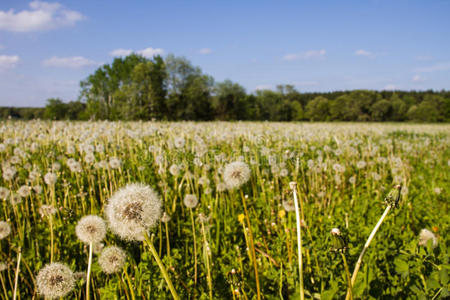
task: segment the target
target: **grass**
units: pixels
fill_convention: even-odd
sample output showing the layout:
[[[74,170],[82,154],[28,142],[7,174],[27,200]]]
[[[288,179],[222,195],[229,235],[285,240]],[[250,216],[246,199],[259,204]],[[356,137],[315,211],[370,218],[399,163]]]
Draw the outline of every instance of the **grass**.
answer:
[[[352,271],[368,237],[386,207],[383,201],[394,184],[402,184],[402,199],[399,208],[390,211],[367,250],[352,288],[353,299],[443,299],[448,295],[449,245],[448,235],[450,220],[448,213],[450,154],[450,125],[382,124],[235,123],[47,122],[39,121],[21,122],[7,121],[0,123],[0,158],[3,166],[0,184],[6,191],[0,207],[0,221],[7,221],[11,226],[12,233],[0,241],[0,259],[7,267],[0,273],[2,297],[13,298],[16,272],[18,277],[17,299],[26,299],[37,295],[36,276],[41,268],[52,261],[66,263],[75,272],[86,272],[89,249],[76,238],[75,227],[81,217],[91,214],[103,216],[105,204],[112,194],[127,183],[141,182],[158,191],[170,220],[153,228],[146,243],[125,242],[109,232],[103,244],[121,246],[128,255],[123,271],[112,275],[103,274],[94,253],[91,269],[90,299],[168,299],[175,293],[182,299],[256,299],[259,294],[265,299],[299,299],[303,292],[306,299],[344,299],[349,285],[341,254],[331,251],[330,229],[338,227],[347,241],[346,262]],[[251,179],[238,189],[227,190],[223,177],[224,165],[235,161],[245,161],[251,169]],[[302,270],[298,269],[296,213],[282,204],[294,200],[289,182],[296,182],[300,213]],[[431,242],[419,247],[419,233],[423,227],[432,231],[439,241],[435,248]],[[87,299],[85,282],[81,279],[68,298]],[[195,209],[186,208],[182,202],[186,194],[195,194],[200,202]],[[53,205],[57,212],[49,217],[38,211],[44,205]],[[46,184],[43,177],[50,172],[58,175],[55,186]],[[167,280],[173,282],[173,288],[166,285]]]

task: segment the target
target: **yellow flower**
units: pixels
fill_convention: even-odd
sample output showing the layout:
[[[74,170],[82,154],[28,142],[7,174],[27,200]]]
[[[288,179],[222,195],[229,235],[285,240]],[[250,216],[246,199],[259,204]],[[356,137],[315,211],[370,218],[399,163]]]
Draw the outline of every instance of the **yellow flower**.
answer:
[[[244,214],[239,214],[238,216],[238,220],[241,224],[242,223],[244,222],[244,218],[245,218]]]
[[[282,219],[283,218],[284,218],[286,214],[285,210],[280,210],[278,213],[278,217]]]

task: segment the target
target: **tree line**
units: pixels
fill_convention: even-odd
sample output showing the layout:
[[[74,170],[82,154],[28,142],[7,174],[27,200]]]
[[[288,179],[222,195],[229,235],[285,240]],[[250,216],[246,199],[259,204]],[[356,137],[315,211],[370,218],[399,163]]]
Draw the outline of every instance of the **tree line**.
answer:
[[[81,92],[78,100],[66,103],[59,99],[48,99],[46,107],[37,116],[44,119],[99,120],[197,120],[201,121],[218,120],[319,121],[404,121],[427,122],[450,122],[450,91],[383,91],[363,90],[341,91],[322,93],[301,93],[291,85],[280,85],[274,90],[259,90],[250,94],[239,84],[231,81],[215,82],[211,76],[204,74],[200,68],[192,65],[186,58],[169,55],[164,59],[160,56],[156,56],[151,59],[134,54],[125,57],[115,58],[112,63],[101,66],[84,80],[80,82]],[[4,111],[0,110],[0,116],[4,116]],[[28,117],[37,115],[28,113]]]

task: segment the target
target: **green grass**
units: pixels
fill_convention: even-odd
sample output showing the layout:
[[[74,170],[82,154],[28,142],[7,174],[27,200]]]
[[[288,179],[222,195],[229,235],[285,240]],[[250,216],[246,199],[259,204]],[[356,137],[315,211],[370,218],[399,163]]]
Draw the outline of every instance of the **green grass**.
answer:
[[[166,223],[159,223],[149,234],[181,299],[210,299],[210,290],[214,299],[256,299],[257,291],[251,244],[254,245],[261,294],[266,299],[299,299],[299,283],[295,211],[286,212],[282,202],[293,201],[289,182],[296,181],[302,208],[303,279],[306,299],[343,299],[347,291],[346,275],[340,254],[333,252],[330,230],[337,226],[348,241],[348,249],[345,254],[351,273],[366,240],[385,208],[383,200],[394,184],[402,184],[403,192],[400,207],[390,212],[366,253],[353,290],[355,299],[442,299],[449,295],[448,271],[450,267],[448,258],[450,219],[448,212],[450,161],[450,125],[261,123],[208,123],[38,122],[8,122],[0,123],[0,157],[2,164],[1,186],[8,190],[8,196],[0,204],[0,219],[11,224],[12,233],[0,242],[0,258],[8,267],[0,273],[0,297],[10,299],[13,293],[18,251],[22,249],[18,289],[21,300],[36,296],[35,279],[40,269],[50,261],[51,251],[50,219],[39,214],[41,205],[54,203],[58,211],[51,220],[54,236],[54,261],[66,263],[75,272],[87,272],[88,249],[75,236],[75,226],[80,218],[91,213],[102,216],[106,201],[118,189],[128,183],[142,182],[157,190],[163,202],[164,210],[172,218]],[[109,232],[103,244],[121,246],[129,254],[123,271],[115,275],[104,275],[94,254],[91,276],[91,299],[169,299],[170,292],[155,260],[143,243],[124,242]],[[240,189],[224,191],[222,172],[225,165],[236,160],[245,161],[251,168],[251,179]],[[438,247],[418,245],[421,228],[431,229],[438,238]],[[33,191],[16,203],[11,199],[23,185],[43,187],[41,194]],[[183,204],[184,194],[196,194],[200,203],[193,209],[194,225],[189,210]],[[80,280],[69,298],[85,299],[85,283]],[[51,170],[59,176],[54,190],[44,182],[44,175]],[[249,222],[240,217],[244,210],[241,192],[246,195]],[[112,157],[121,161],[120,168],[105,167]],[[76,160],[81,168],[76,173],[68,165],[69,158]],[[12,180],[5,179],[5,169],[17,169]],[[178,138],[186,140],[182,148],[176,148],[173,141]],[[179,166],[179,175],[172,175],[168,169],[175,164]],[[252,228],[253,244],[249,240],[248,222]],[[196,235],[196,260],[194,254],[193,227]],[[195,260],[198,268],[197,283],[194,279]],[[36,178],[29,178],[32,170],[37,171]]]

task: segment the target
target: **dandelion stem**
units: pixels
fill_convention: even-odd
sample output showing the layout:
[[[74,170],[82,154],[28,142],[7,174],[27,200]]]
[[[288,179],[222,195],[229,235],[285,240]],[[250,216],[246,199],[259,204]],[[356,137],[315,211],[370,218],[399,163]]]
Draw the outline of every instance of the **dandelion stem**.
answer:
[[[301,249],[302,251],[301,229],[300,224],[300,215],[296,190],[296,183],[292,181],[291,186],[293,192],[295,207],[296,215],[297,233],[298,251],[299,265],[300,287],[300,300],[304,300],[304,289],[303,276],[302,265],[303,265]]]
[[[131,295],[131,299],[134,300],[135,300],[134,288],[131,281],[129,276],[127,270],[125,270],[125,275],[127,280]]]
[[[351,280],[351,286],[354,286],[357,276],[359,270],[362,262],[363,257],[369,246],[379,228],[389,212],[391,208],[391,205],[388,205],[385,210],[383,214],[380,218],[378,222],[375,226],[366,242],[362,251],[358,259],[353,272]],[[346,300],[349,300],[351,292],[352,291],[348,290],[346,298]]]
[[[353,300],[353,296],[352,287],[351,279],[349,270],[345,255],[344,254],[343,252],[340,252],[341,256],[343,260],[346,276],[347,281],[348,285],[348,291],[350,294],[350,300]]]
[[[203,237],[204,247],[204,252],[205,264],[207,268],[207,279],[209,291],[209,295],[211,300],[213,299],[212,289],[213,289],[212,283],[212,279],[211,275],[209,258],[208,249],[208,244],[206,238],[206,234],[204,224],[202,221],[201,224]]]
[[[260,288],[259,278],[258,273],[254,243],[251,225],[247,208],[245,196],[244,197],[243,193],[241,189],[241,196],[244,208],[245,215],[247,222],[248,227],[249,239],[252,257],[254,268],[256,284],[257,294],[257,299],[259,300],[261,299]]]
[[[18,250],[18,254],[17,265],[15,275],[15,280],[14,287],[13,300],[15,300],[17,295],[18,281],[20,269],[20,265],[22,253],[21,254],[21,250],[20,246]]]
[[[86,299],[89,300],[90,298],[89,288],[90,286],[90,276],[92,260],[93,244],[91,243],[93,242],[89,243],[89,252],[88,267],[87,272],[86,289]]]
[[[50,263],[53,263],[53,259],[54,245],[54,240],[53,223],[53,216],[51,215],[49,216],[50,234],[50,253]]]
[[[189,208],[190,212],[192,227],[193,236],[194,246],[194,283],[196,286],[197,282],[197,256],[196,241],[195,226],[193,214],[193,212],[191,208]]]
[[[179,297],[172,283],[164,266],[153,244],[150,240],[147,234],[145,234],[145,240],[149,248],[157,263],[166,282],[172,295],[175,300],[179,300]]]

